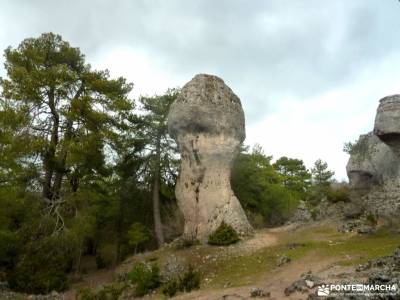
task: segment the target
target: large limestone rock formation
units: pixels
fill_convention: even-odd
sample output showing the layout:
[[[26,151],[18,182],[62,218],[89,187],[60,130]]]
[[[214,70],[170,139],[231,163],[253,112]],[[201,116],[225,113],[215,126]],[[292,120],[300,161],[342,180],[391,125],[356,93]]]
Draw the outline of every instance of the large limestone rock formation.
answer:
[[[381,99],[377,111],[373,133],[362,135],[353,149],[347,167],[347,171],[351,187],[358,199],[365,209],[384,219],[399,222],[400,208],[400,103],[400,95],[393,95]]]
[[[400,156],[400,95],[391,95],[393,96],[388,96],[381,99],[376,115],[374,129],[374,133],[396,153]]]
[[[360,136],[356,144],[352,149],[350,158],[346,167],[347,174],[349,179],[350,187],[361,194],[369,192],[372,187],[377,185],[381,185],[397,176],[398,169],[396,156],[390,147],[381,141],[373,132]]]
[[[224,82],[219,77],[203,74],[199,74],[184,86],[179,96],[171,106],[168,118],[169,133],[177,142],[181,155],[181,162],[180,173],[176,187],[176,195],[179,207],[185,217],[184,238],[191,240],[197,239],[203,241],[223,222],[231,225],[241,235],[251,234],[252,229],[238,200],[231,189],[230,182],[231,167],[233,160],[237,154],[241,143],[245,138],[245,122],[240,100]]]

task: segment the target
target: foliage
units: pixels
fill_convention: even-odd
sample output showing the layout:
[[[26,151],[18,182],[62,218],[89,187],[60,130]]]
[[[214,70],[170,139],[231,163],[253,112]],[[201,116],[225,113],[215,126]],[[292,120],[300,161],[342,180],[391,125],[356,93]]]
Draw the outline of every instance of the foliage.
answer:
[[[189,265],[188,269],[183,275],[181,279],[180,277],[179,284],[179,290],[182,291],[187,292],[191,292],[192,290],[196,290],[200,288],[201,274],[197,271],[195,271],[192,265]]]
[[[328,164],[320,159],[319,158],[316,162],[315,160],[314,166],[311,170],[312,177],[313,179],[313,183],[317,186],[323,187],[327,187],[331,184],[334,173],[333,171],[328,170]]]
[[[238,198],[245,211],[250,215],[261,213],[264,219],[263,224],[272,225],[280,224],[287,220],[291,213],[297,206],[299,198],[297,193],[284,186],[283,178],[274,168],[271,164],[272,157],[265,155],[260,147],[256,147],[250,154],[246,148],[243,149],[234,162],[231,179],[232,188],[235,194]]]
[[[137,222],[132,224],[128,232],[128,236],[129,244],[135,247],[135,253],[138,246],[143,244],[149,241],[150,239],[150,235],[147,229],[143,224]]]
[[[67,278],[66,273],[70,270],[71,252],[67,244],[68,238],[65,236],[51,236],[40,239],[40,242],[31,242],[27,245],[25,250],[9,277],[9,283],[11,288],[18,291],[37,294],[45,294],[55,290],[63,290],[67,288]]]
[[[327,191],[327,200],[333,203],[342,202],[349,202],[350,200],[350,191],[348,187],[346,186],[341,186],[339,187],[330,187]]]
[[[377,224],[377,219],[373,213],[369,212],[366,216],[366,219],[368,223],[372,226],[376,226]]]
[[[19,243],[18,238],[15,233],[14,233],[9,230],[0,230],[0,265],[1,267],[12,268],[15,264],[16,259],[21,246]]]
[[[152,194],[154,229],[158,245],[161,246],[164,242],[164,234],[162,229],[160,194],[165,190],[171,190],[177,177],[177,162],[176,158],[177,148],[175,142],[169,137],[168,133],[167,118],[170,105],[174,102],[178,95],[179,91],[175,89],[170,89],[163,96],[145,97],[141,97],[140,102],[143,115],[139,118],[138,137],[146,146],[143,150],[143,158],[145,173],[143,174],[146,181],[151,182]]]
[[[89,288],[82,288],[78,290],[76,297],[77,300],[104,300],[102,299],[111,300],[117,300],[121,294],[123,290],[124,286],[123,285],[113,284],[109,284],[104,286],[100,289],[93,290]]]
[[[208,239],[208,243],[212,245],[228,245],[233,244],[239,241],[239,237],[237,233],[232,226],[229,225],[224,222],[222,222],[219,226],[214,232],[209,235]]]
[[[97,300],[96,293],[89,288],[85,287],[86,288],[82,288],[77,291],[76,299],[79,300]]]
[[[129,280],[136,285],[135,292],[136,296],[143,296],[152,290],[160,286],[160,278],[159,269],[157,265],[152,265],[150,266],[144,263],[137,263],[132,270],[128,275]]]
[[[376,148],[371,146],[368,139],[369,139],[369,135],[362,135],[359,139],[352,143],[353,142],[348,142],[344,144],[344,146],[343,151],[348,154],[351,155],[354,160],[359,163],[366,160],[370,160],[371,158],[372,153],[376,151]]]
[[[175,279],[170,279],[163,285],[162,292],[165,296],[171,297],[175,296],[179,289],[179,285],[177,280]]]
[[[314,220],[316,220],[320,211],[319,210],[317,207],[314,207],[310,208],[311,219],[312,218]]]
[[[116,199],[111,156],[127,142],[130,134],[128,124],[132,117],[133,102],[127,97],[133,86],[123,78],[111,79],[108,71],[93,71],[79,49],[72,47],[58,35],[47,33],[37,38],[26,39],[16,48],[9,47],[5,51],[6,78],[0,78],[0,204],[2,208],[0,215],[0,231],[6,245],[0,248],[2,263],[9,268],[9,283],[17,290],[36,293],[54,289],[63,290],[66,286],[66,274],[74,268],[79,271],[81,258],[90,247],[95,255],[96,248],[102,241],[98,237],[113,226],[115,218]],[[87,246],[95,239],[96,247]]]
[[[311,175],[305,166],[302,160],[285,157],[281,157],[272,165],[280,175],[281,174],[283,180],[283,184],[286,188],[295,193],[302,199],[304,199],[308,189],[310,185]]]

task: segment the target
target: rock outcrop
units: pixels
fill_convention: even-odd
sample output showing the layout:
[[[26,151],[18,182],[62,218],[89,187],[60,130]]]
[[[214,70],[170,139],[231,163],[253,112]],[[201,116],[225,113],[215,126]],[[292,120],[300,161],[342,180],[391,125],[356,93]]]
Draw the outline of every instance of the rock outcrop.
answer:
[[[252,233],[252,229],[240,204],[233,192],[230,185],[230,178],[232,163],[239,150],[240,144],[245,138],[245,123],[244,114],[240,100],[224,82],[219,77],[203,74],[199,74],[184,86],[179,96],[171,106],[168,118],[169,133],[177,142],[181,155],[180,173],[176,186],[176,195],[179,207],[183,213],[185,221],[184,230],[184,238],[190,240],[196,239],[204,241],[223,221],[231,226],[241,235],[247,235]]]
[[[373,213],[378,217],[392,221],[399,220],[400,208],[400,103],[400,95],[393,95],[381,99],[377,111],[373,133],[372,132],[361,136],[350,152],[351,155],[347,167],[347,172],[351,188],[354,193],[355,197],[366,210]]]
[[[400,95],[391,95],[393,96],[388,96],[381,99],[377,112],[375,120],[374,129],[374,133],[385,143],[398,155],[400,155]]]
[[[383,184],[389,180],[396,178],[398,171],[397,158],[391,148],[380,140],[373,132],[364,135],[360,135],[356,145],[354,145],[351,151],[351,155],[346,168],[351,188],[361,194],[366,194],[374,186]]]

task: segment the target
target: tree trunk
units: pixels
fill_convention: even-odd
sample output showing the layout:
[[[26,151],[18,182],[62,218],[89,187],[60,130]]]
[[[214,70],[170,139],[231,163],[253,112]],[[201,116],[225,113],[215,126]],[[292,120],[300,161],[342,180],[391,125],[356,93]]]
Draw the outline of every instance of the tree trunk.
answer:
[[[53,190],[53,199],[58,199],[60,196],[60,192],[63,178],[66,173],[66,168],[65,170],[68,150],[67,151],[68,145],[69,143],[72,138],[72,127],[73,123],[70,119],[66,123],[66,131],[64,137],[64,143],[60,153],[54,181]]]
[[[161,144],[161,135],[157,135],[156,150],[155,164],[153,176],[154,176],[153,189],[152,197],[153,207],[154,229],[156,235],[157,241],[159,248],[164,242],[164,237],[162,228],[162,224],[160,210],[160,178],[161,148],[160,150]]]
[[[55,154],[59,139],[58,135],[59,125],[60,120],[59,119],[59,115],[56,110],[55,103],[54,94],[54,90],[50,90],[48,94],[48,105],[50,109],[52,116],[52,129],[50,143],[49,147],[44,155],[44,163],[45,175],[42,192],[43,197],[50,200],[53,198],[52,189],[52,181],[54,170]]]

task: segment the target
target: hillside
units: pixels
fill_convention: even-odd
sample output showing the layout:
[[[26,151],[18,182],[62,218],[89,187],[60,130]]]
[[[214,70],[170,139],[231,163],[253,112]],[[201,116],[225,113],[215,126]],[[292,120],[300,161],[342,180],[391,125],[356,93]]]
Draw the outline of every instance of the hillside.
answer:
[[[71,291],[65,293],[66,299],[74,299],[77,290],[90,286],[101,292],[100,282],[110,290],[118,290],[122,285],[118,281],[139,261],[155,263],[168,272],[173,272],[183,265],[192,264],[201,274],[201,289],[190,293],[178,293],[174,299],[247,299],[255,288],[263,290],[272,299],[307,299],[308,295],[314,293],[316,288],[301,288],[302,292],[298,291],[293,283],[302,278],[309,278],[316,286],[322,282],[334,283],[347,279],[352,279],[358,282],[364,281],[368,276],[368,272],[355,272],[356,268],[367,261],[392,254],[400,244],[400,232],[381,227],[375,233],[365,234],[359,234],[354,232],[342,233],[337,231],[341,224],[337,221],[330,220],[311,223],[304,225],[293,224],[277,228],[258,230],[254,237],[227,247],[219,247],[204,245],[196,245],[188,248],[177,250],[174,246],[168,245],[157,251],[144,253],[129,258],[121,265],[116,268],[114,276],[101,278],[103,273],[88,274],[81,283],[74,285]],[[166,299],[159,288],[153,294],[143,297],[147,299]],[[127,287],[119,299],[132,299],[132,288]]]

